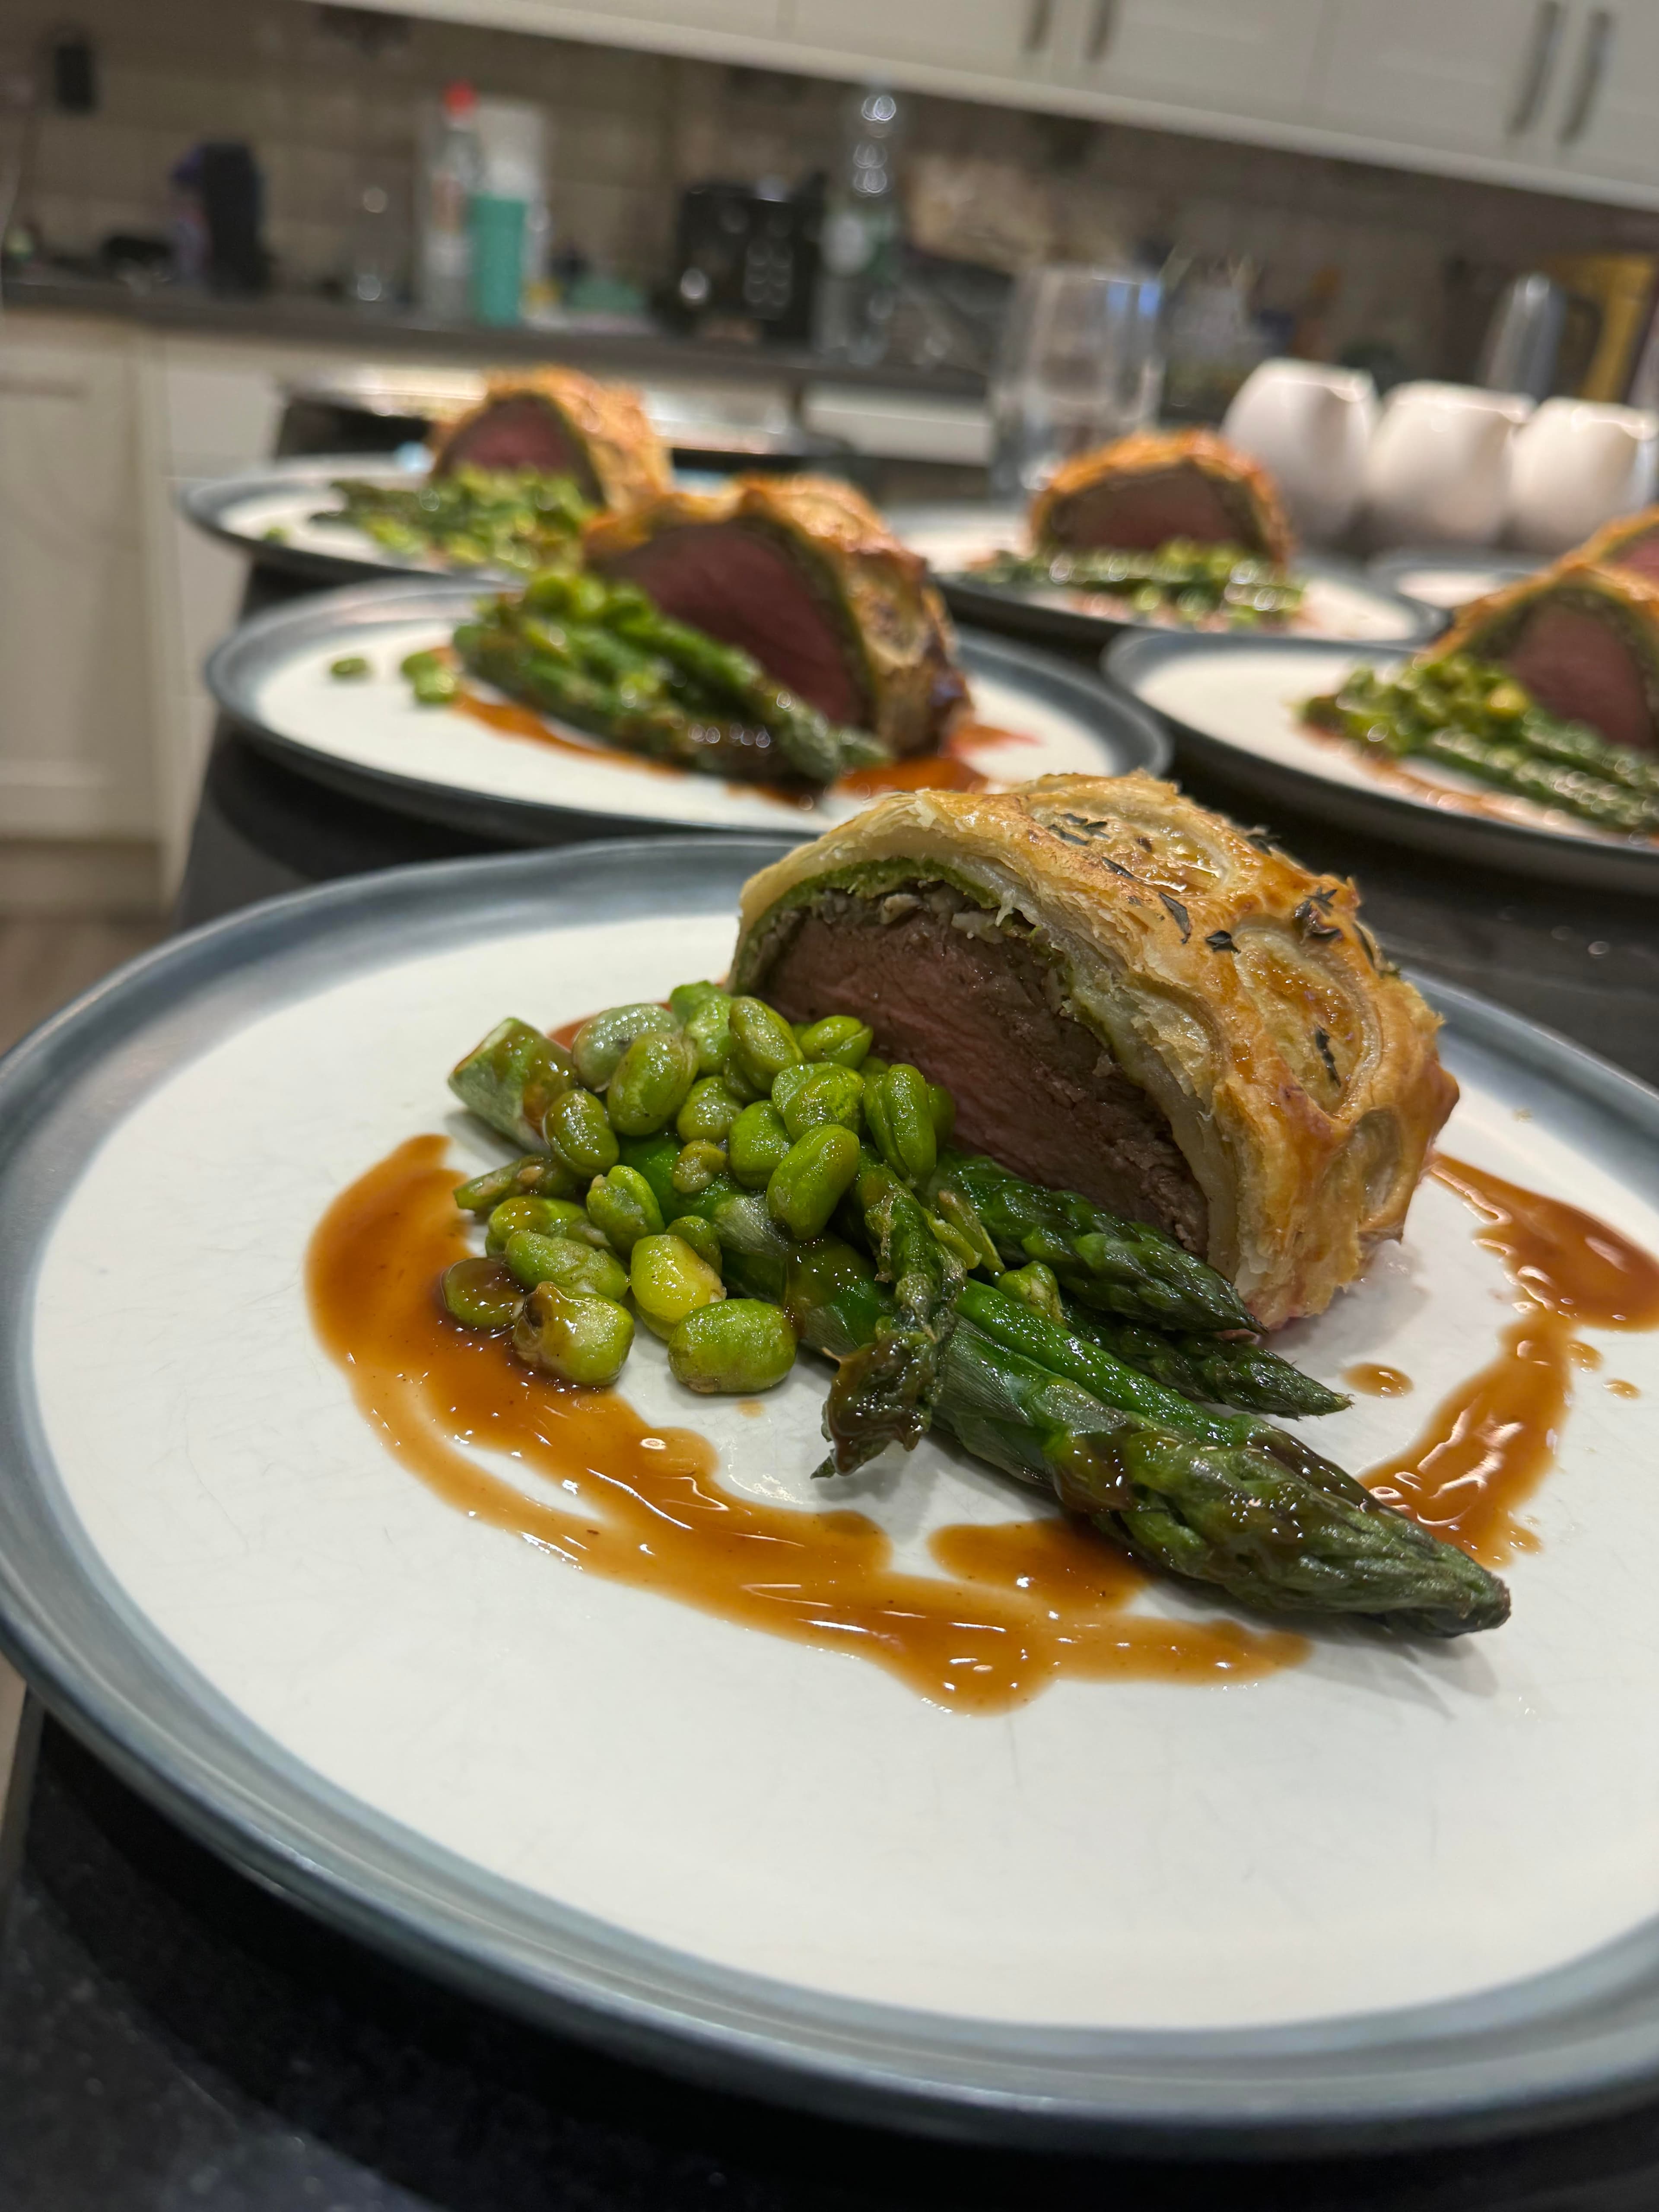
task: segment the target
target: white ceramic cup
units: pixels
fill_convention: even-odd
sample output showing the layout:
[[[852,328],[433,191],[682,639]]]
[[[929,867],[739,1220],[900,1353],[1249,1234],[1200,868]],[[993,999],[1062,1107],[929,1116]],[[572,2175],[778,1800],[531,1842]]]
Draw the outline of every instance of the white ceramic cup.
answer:
[[[1297,534],[1320,544],[1340,538],[1353,519],[1361,492],[1364,459],[1378,416],[1375,385],[1368,373],[1290,359],[1273,359],[1260,364],[1242,384],[1224,417],[1221,431],[1227,441],[1264,466],[1273,475]]]
[[[1372,544],[1489,544],[1495,540],[1504,523],[1509,502],[1512,444],[1534,404],[1525,397],[1431,381],[1400,385],[1388,395],[1366,455],[1364,474],[1364,533]]]
[[[1542,402],[1515,438],[1506,532],[1510,543],[1546,554],[1565,551],[1616,516],[1638,509],[1652,501],[1659,465],[1659,417],[1644,410],[1556,397]]]

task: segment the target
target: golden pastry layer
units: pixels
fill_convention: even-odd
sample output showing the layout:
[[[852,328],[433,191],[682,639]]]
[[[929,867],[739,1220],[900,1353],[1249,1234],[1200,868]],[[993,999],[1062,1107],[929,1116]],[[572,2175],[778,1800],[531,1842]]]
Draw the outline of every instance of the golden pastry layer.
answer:
[[[1358,1273],[1372,1244],[1399,1235],[1430,1146],[1457,1095],[1436,1053],[1437,1016],[1376,951],[1350,883],[1310,874],[1259,833],[1249,834],[1139,772],[1125,777],[1049,776],[996,796],[898,793],[752,878],[744,891],[734,985],[767,995],[793,1019],[860,1010],[886,1055],[910,1058],[957,1095],[960,1140],[1015,1170],[1170,1228],[1233,1280],[1263,1328],[1319,1311]]]

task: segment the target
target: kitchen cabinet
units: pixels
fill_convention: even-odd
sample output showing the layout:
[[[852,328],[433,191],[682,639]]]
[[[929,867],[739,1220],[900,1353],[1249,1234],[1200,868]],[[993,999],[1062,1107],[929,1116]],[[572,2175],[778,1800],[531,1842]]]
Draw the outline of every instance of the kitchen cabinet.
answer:
[[[42,328],[11,316],[0,334],[0,837],[143,839],[154,830],[151,696],[136,454],[136,410],[131,334],[119,329],[64,318]]]
[[[1060,0],[979,0],[966,8],[955,0],[794,0],[790,20],[794,38],[804,46],[861,57],[858,74],[866,74],[883,60],[944,64],[955,73],[977,72],[1000,84],[1043,77],[1054,64],[1055,32]]]
[[[1496,158],[1548,160],[1545,122],[1555,102],[1570,8],[1566,0],[1395,0],[1384,9],[1371,0],[1329,0],[1324,67],[1312,110],[1316,121],[1377,141],[1468,150]]]
[[[1303,109],[1313,82],[1325,0],[1067,0],[1064,21],[1055,43],[1058,72],[1064,82],[1078,88],[1165,105],[1256,115],[1293,114]]]
[[[1588,179],[1630,179],[1651,185],[1659,180],[1659,9],[1651,0],[1626,0],[1618,7],[1589,6],[1582,2],[1574,10],[1560,64],[1561,94],[1554,121],[1555,155],[1564,172]]]

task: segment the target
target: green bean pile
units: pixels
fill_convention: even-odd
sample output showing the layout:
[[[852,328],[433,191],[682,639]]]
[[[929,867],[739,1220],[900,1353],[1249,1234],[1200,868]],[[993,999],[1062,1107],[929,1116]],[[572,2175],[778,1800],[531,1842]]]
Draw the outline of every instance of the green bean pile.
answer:
[[[1540,708],[1523,686],[1500,667],[1458,653],[1412,662],[1391,679],[1369,663],[1353,669],[1338,692],[1309,699],[1304,711],[1314,726],[1350,740],[1375,755],[1393,760],[1417,757],[1453,768],[1492,787],[1554,807],[1603,828],[1633,834],[1659,833],[1659,762],[1612,743],[1587,725],[1560,720]]]
[[[592,512],[571,477],[526,469],[493,471],[465,467],[410,487],[356,478],[335,479],[330,486],[343,504],[313,517],[313,521],[352,526],[392,554],[411,560],[436,554],[447,565],[461,568],[490,568],[528,574],[567,553]]]
[[[1268,1611],[1361,1614],[1446,1636],[1498,1625],[1508,1614],[1508,1591],[1467,1555],[1378,1503],[1352,1478],[1263,1417],[1328,1413],[1347,1402],[1263,1347],[1232,1285],[1155,1227],[1109,1216],[1078,1194],[1045,1189],[951,1146],[955,1103],[914,1066],[878,1058],[870,1024],[845,1013],[794,1026],[763,1001],[697,981],[655,1003],[616,1006],[582,1024],[568,1050],[526,1022],[504,1020],[452,1072],[451,1089],[520,1156],[459,1186],[457,1204],[485,1224],[485,1249],[445,1271],[441,1297],[458,1324],[508,1335],[518,1358],[565,1386],[607,1387],[622,1375],[639,1322],[665,1340],[672,1373],[693,1392],[755,1394],[778,1383],[804,1345],[839,1362],[824,1409],[825,1474],[852,1473],[891,1442],[910,1449],[934,1422],[990,1465],[1044,1490],[1141,1559]]]
[[[564,565],[539,571],[522,591],[485,601],[454,634],[454,651],[463,666],[510,696],[627,749],[688,769],[732,778],[823,787],[852,769],[884,763],[891,755],[872,733],[838,726],[769,678],[750,654],[664,615],[638,587]],[[404,666],[422,702],[440,703],[454,694],[455,682],[434,674],[441,656],[414,655]]]
[[[1280,626],[1299,611],[1305,587],[1275,564],[1235,544],[1206,544],[1176,538],[1151,551],[1109,548],[1073,550],[1045,546],[1030,554],[1000,552],[974,574],[998,585],[1057,586],[1108,593],[1125,599],[1127,611],[1138,617],[1233,629]]]

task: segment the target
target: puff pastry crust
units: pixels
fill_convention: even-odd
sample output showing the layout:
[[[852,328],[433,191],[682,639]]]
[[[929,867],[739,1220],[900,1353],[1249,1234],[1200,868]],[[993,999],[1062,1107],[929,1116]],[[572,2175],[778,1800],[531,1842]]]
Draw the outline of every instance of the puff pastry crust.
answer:
[[[949,884],[1019,939],[1050,963],[1055,1006],[1065,1020],[1082,1024],[1161,1113],[1206,1203],[1208,1260],[1233,1281],[1264,1328],[1322,1310],[1359,1271],[1372,1244],[1400,1235],[1430,1146],[1458,1096],[1437,1054],[1437,1017],[1376,951],[1351,883],[1311,874],[1270,843],[1186,799],[1175,787],[1139,772],[1121,778],[1050,775],[998,795],[897,793],[760,872],[745,885],[733,974],[737,988],[764,993],[768,969],[789,938],[788,915],[835,888],[879,900],[902,882]]]
[[[536,369],[498,371],[488,377],[483,400],[444,423],[436,437],[432,472],[439,476],[464,463],[469,435],[502,403],[523,398],[540,402],[557,416],[567,437],[579,447],[592,477],[592,489],[605,509],[618,509],[669,489],[672,480],[671,457],[636,392],[627,386],[603,384],[572,368],[548,364]]]
[[[1228,536],[1246,548],[1282,566],[1291,558],[1294,538],[1273,482],[1267,471],[1208,430],[1137,433],[1078,456],[1060,467],[1033,501],[1029,523],[1036,545],[1114,542],[1073,526],[1073,510],[1079,516],[1103,493],[1136,479],[1144,495],[1155,494],[1160,483],[1178,497],[1182,481],[1195,475],[1207,482],[1229,520]],[[1199,532],[1173,526],[1147,533],[1153,544]],[[1139,533],[1130,541],[1138,547],[1144,540]]]

